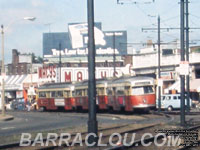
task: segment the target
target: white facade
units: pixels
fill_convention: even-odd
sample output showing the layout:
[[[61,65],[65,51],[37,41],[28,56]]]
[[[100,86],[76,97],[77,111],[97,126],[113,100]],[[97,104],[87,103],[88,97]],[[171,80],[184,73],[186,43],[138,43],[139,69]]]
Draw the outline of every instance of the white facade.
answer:
[[[155,53],[147,54],[141,54],[133,56],[133,69],[146,68],[150,68],[159,66],[158,65],[158,55],[155,51]],[[161,66],[175,66],[180,64],[180,54],[175,54],[171,55],[164,55],[166,56],[161,55]],[[200,53],[190,53],[189,58],[190,56],[190,64],[199,63],[200,63]]]
[[[32,55],[23,54],[19,54],[19,63],[31,63],[32,61]]]

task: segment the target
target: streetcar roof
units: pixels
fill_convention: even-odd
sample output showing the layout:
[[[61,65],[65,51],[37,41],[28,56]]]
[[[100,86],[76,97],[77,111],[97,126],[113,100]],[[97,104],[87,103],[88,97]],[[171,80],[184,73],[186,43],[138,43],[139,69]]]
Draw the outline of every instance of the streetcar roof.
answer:
[[[72,82],[63,82],[59,83],[48,83],[44,84],[37,89],[53,89],[56,88],[54,89],[63,88],[68,88],[73,86]]]
[[[85,81],[77,82],[75,85],[75,87],[87,87],[88,85],[88,80],[83,80]],[[105,84],[109,82],[109,79],[104,78],[102,79],[97,79],[95,80],[96,82],[97,87],[99,84]]]
[[[154,79],[150,77],[138,76],[125,76],[118,78],[114,79],[112,83],[114,84],[121,83],[125,83],[133,85],[138,81],[138,82],[147,81],[151,83],[149,84],[153,84]]]

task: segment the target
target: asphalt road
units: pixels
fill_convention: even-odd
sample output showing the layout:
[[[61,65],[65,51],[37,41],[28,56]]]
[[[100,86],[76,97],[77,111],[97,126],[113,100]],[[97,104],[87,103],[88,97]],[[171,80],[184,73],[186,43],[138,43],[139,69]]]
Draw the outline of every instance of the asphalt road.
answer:
[[[41,131],[57,129],[71,127],[82,126],[86,126],[87,124],[88,118],[88,114],[86,113],[81,113],[75,114],[77,113],[51,112],[29,112],[17,111],[15,112],[6,112],[11,115],[12,115],[16,118],[15,119],[10,121],[0,121],[0,136],[5,136],[31,132],[36,131]],[[135,121],[131,120],[120,119],[104,116],[98,116],[97,118],[99,123],[105,123],[109,124],[120,123],[132,123]]]

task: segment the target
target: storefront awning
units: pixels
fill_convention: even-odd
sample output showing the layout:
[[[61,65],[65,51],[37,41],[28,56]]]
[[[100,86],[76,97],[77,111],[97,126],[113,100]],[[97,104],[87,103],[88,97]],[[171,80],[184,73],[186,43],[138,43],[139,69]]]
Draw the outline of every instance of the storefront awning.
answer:
[[[6,76],[4,80],[5,82],[5,90],[8,91],[19,90],[23,90],[23,83],[24,79],[28,76],[26,75],[9,75],[11,76]],[[2,81],[2,77],[0,77],[1,82]]]

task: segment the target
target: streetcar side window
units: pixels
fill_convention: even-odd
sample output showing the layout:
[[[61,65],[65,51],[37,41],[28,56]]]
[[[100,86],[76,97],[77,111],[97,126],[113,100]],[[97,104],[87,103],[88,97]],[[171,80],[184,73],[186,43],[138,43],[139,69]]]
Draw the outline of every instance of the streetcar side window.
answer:
[[[56,97],[56,92],[55,91],[51,91],[51,95],[50,93],[51,97]]]
[[[46,93],[44,92],[39,92],[39,97],[44,98],[46,97]]]
[[[124,95],[124,91],[122,90],[118,90],[117,93],[117,95]]]
[[[124,90],[126,95],[130,95],[130,86],[125,86],[125,90]]]
[[[76,90],[76,96],[82,96],[81,91],[82,90]]]
[[[104,88],[97,88],[97,95],[104,95]]]
[[[64,91],[64,96],[66,97],[70,97],[70,91]]]
[[[56,97],[63,97],[63,91],[57,91],[57,93]]]
[[[84,89],[86,90],[83,90],[84,94],[84,96],[87,96],[88,94],[88,89]]]
[[[107,89],[107,93],[108,95],[112,95],[112,90],[111,89]]]
[[[51,91],[51,97],[58,98],[63,97],[63,91]]]
[[[75,97],[75,91],[72,91],[72,97]]]

